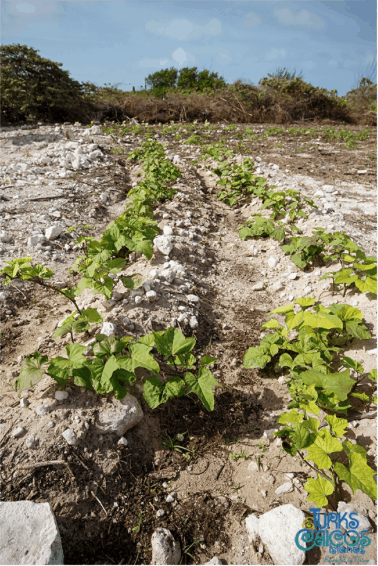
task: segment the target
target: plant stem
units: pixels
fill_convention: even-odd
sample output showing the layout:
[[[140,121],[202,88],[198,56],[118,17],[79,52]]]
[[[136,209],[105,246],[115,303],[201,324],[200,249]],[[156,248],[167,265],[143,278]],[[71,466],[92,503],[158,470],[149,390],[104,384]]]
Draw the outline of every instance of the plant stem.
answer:
[[[57,287],[53,285],[44,283],[41,279],[37,278],[33,278],[32,281],[38,284],[43,287],[50,289],[62,295],[73,303],[79,314],[83,314],[81,310],[78,306],[75,300],[70,297],[69,297],[64,293]]]

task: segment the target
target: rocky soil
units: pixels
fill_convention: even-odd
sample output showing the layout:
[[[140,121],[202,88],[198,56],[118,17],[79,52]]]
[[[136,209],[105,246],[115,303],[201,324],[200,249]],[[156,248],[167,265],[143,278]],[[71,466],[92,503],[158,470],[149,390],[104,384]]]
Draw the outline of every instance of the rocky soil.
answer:
[[[360,308],[373,338],[353,343],[348,353],[369,371],[376,367],[376,300],[374,295],[348,291],[346,298],[332,294],[328,281],[321,281],[325,266],[306,272],[297,268],[274,240],[240,240],[236,228],[260,209],[257,201],[244,206],[231,208],[216,199],[216,178],[210,171],[212,160],[199,165],[197,146],[181,145],[155,125],[153,132],[181,172],[174,199],[158,206],[154,214],[162,234],[169,235],[173,246],[167,255],[157,249],[150,261],[134,255],[125,273],[140,273],[147,284],[138,294],[117,286],[114,301],[86,291],[80,297],[79,306],[94,306],[102,314],[109,333],[138,336],[174,325],[197,339],[195,355],[208,354],[217,358],[212,372],[221,385],[215,392],[215,410],[210,413],[190,398],[175,399],[151,411],[139,391],[137,396],[144,415],[120,435],[103,417],[115,404],[111,396],[99,396],[84,389],[70,389],[63,396],[57,383],[46,376],[19,398],[13,387],[23,359],[37,349],[50,357],[63,354],[68,338],[51,339],[58,322],[73,311],[67,300],[23,282],[2,288],[2,402],[1,425],[2,486],[1,501],[50,502],[62,537],[65,564],[150,564],[152,559],[151,537],[158,528],[168,529],[181,547],[182,564],[204,564],[215,556],[227,564],[278,564],[270,545],[254,542],[245,520],[253,512],[257,517],[286,504],[307,512],[312,505],[302,485],[314,472],[286,454],[271,432],[290,399],[284,377],[245,369],[241,363],[248,347],[258,345],[262,326],[271,310],[302,296],[321,298],[323,305],[346,302]],[[97,125],[89,129],[79,125],[39,126],[32,129],[2,127],[1,187],[2,229],[1,267],[14,257],[31,256],[54,270],[53,283],[62,287],[75,281],[67,272],[78,252],[74,242],[82,226],[93,225],[86,233],[97,237],[125,208],[129,189],[140,180],[141,167],[126,161],[127,153],[140,145],[142,137],[105,135]],[[319,207],[300,226],[306,235],[316,227],[346,231],[367,253],[376,254],[376,166],[373,134],[355,150],[347,150],[344,143],[328,143],[299,136],[260,139],[247,144],[242,156],[250,155],[269,183],[296,190],[314,199]],[[346,437],[362,444],[368,451],[370,465],[376,465],[376,413],[363,414],[362,403],[356,402]],[[374,564],[376,549],[376,507],[366,494],[344,490],[343,500],[363,507],[370,523],[372,543],[364,558]],[[324,550],[307,552],[306,564],[330,563]],[[229,147],[235,150],[230,162],[241,162],[237,139],[230,132]],[[66,463],[35,467],[36,463],[58,461]],[[258,134],[268,126],[252,125]],[[220,125],[211,142],[224,132]],[[237,126],[236,133],[243,134],[246,126]],[[78,226],[72,233],[64,232],[73,225]],[[154,290],[153,300],[145,293]]]

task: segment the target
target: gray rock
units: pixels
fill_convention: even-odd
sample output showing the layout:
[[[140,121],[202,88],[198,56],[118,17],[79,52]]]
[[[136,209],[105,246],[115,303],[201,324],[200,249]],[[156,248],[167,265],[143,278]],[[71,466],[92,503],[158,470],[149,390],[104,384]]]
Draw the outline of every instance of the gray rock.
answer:
[[[214,556],[211,560],[204,564],[204,566],[211,565],[221,565],[224,563],[216,556]]]
[[[45,237],[42,235],[33,235],[28,238],[27,243],[28,246],[38,246],[36,245],[41,244],[45,241]]]
[[[251,287],[252,292],[253,291],[257,291],[264,290],[264,284],[263,282],[259,282],[257,283]]]
[[[270,291],[272,292],[276,292],[280,291],[284,289],[284,286],[281,281],[279,281],[275,283],[270,287]]]
[[[58,401],[62,401],[66,400],[69,396],[69,393],[66,391],[56,391],[55,394],[55,399]]]
[[[119,436],[121,436],[128,430],[132,428],[141,421],[144,415],[141,407],[136,398],[128,394],[121,401],[113,400],[112,404],[106,406],[106,409],[97,415],[95,426],[98,431],[105,434],[115,433]]]
[[[39,416],[43,416],[47,415],[50,411],[50,406],[48,405],[41,405],[36,408],[36,412]]]
[[[368,511],[364,508],[356,504],[350,503],[348,504],[342,501],[340,501],[337,508],[337,512],[343,514],[347,512],[348,514],[348,521],[352,519],[349,516],[350,513],[357,513],[358,515],[357,520],[359,521],[359,525],[356,530],[360,533],[362,530],[374,531],[368,517]],[[344,533],[347,529],[345,527],[345,521],[341,525],[341,529]]]
[[[128,444],[128,442],[126,438],[122,436],[118,441],[117,444],[123,446],[127,446]]]
[[[304,563],[305,557],[305,552],[298,549],[295,543],[295,537],[298,531],[301,530],[305,519],[304,513],[292,505],[288,504],[276,508],[266,513],[259,517],[252,513],[246,520],[246,526],[251,544],[257,544],[259,540],[264,544],[270,555],[275,565],[300,565]]]
[[[170,531],[164,528],[158,528],[153,534],[151,539],[152,553],[152,565],[176,565],[180,563],[181,555],[180,545],[175,541]]]
[[[46,229],[45,234],[46,239],[51,240],[55,240],[61,233],[65,231],[65,227],[58,225],[53,225]]]
[[[72,429],[66,429],[62,434],[63,437],[69,445],[73,445],[73,446],[78,444],[78,439],[74,430]]]
[[[60,535],[54,514],[49,503],[35,503],[31,501],[18,501],[14,502],[0,502],[0,518],[2,543],[0,549],[0,564],[16,564],[63,565],[63,552]]]
[[[11,436],[14,438],[18,438],[22,436],[26,431],[27,430],[22,427],[17,427],[12,431]]]
[[[146,298],[151,304],[151,302],[155,302],[157,298],[157,293],[155,291],[151,290],[146,293]]]
[[[0,230],[0,242],[5,243],[12,241],[12,236],[8,234],[8,233],[3,230]]]
[[[27,448],[37,448],[39,443],[39,439],[33,434],[31,434],[25,441]]]
[[[191,294],[190,294],[186,296],[187,300],[191,303],[198,304],[200,303],[200,300],[198,296]]]
[[[278,487],[275,491],[276,495],[280,495],[285,493],[292,492],[294,488],[293,484],[290,482],[285,482],[285,483]]]

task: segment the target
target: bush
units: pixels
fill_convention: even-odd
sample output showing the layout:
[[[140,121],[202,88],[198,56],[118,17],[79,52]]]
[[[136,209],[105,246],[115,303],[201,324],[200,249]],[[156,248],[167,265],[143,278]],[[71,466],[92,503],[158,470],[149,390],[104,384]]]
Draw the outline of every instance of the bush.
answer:
[[[91,108],[90,102],[84,95],[85,90],[84,85],[69,77],[69,72],[61,69],[62,65],[40,56],[37,50],[25,45],[13,44],[11,45],[3,45],[0,49],[2,62],[1,73],[2,95],[2,117],[7,121],[11,122],[23,120],[32,121],[43,119],[51,122],[83,120]]]
[[[146,79],[146,85],[151,89],[152,93],[158,96],[164,95],[167,89],[172,88],[178,88],[188,90],[200,91],[202,92],[207,89],[213,90],[217,88],[224,87],[226,84],[223,78],[218,75],[218,73],[205,70],[199,72],[197,67],[190,68],[185,67],[178,71],[173,68],[162,70],[149,75]]]

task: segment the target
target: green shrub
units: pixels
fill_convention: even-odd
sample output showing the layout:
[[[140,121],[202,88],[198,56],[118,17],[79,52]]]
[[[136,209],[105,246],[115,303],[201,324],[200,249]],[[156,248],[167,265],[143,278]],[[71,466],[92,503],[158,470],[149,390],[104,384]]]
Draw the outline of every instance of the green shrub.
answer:
[[[37,50],[22,44],[13,44],[0,47],[2,62],[1,73],[2,95],[2,115],[5,120],[10,122],[23,120],[32,121],[39,119],[44,119],[48,121],[83,121],[91,107],[89,100],[84,95],[84,85],[69,77],[69,72],[61,69],[62,64],[54,62],[39,55]]]

